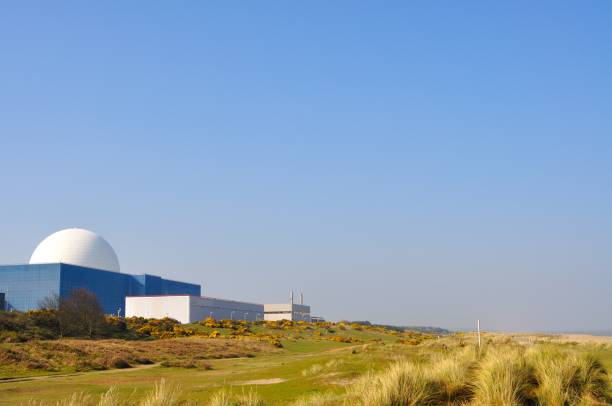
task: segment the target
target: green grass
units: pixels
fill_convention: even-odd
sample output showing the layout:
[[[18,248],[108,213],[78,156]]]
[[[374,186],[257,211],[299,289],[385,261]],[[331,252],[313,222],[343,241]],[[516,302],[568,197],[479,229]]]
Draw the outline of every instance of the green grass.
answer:
[[[336,348],[340,348],[349,346],[353,346],[355,344],[349,344],[330,341],[323,341],[301,340],[281,340],[284,349],[291,353],[301,353],[318,352],[322,351]]]
[[[53,401],[64,399],[76,390],[99,396],[114,384],[117,388],[117,394],[121,399],[134,395],[143,395],[158,381],[163,378],[170,383],[180,383],[186,398],[201,401],[207,401],[222,388],[232,387],[237,390],[255,390],[268,402],[275,404],[284,404],[302,394],[316,393],[321,391],[342,392],[345,384],[369,369],[380,369],[389,362],[387,351],[364,351],[364,346],[373,340],[386,342],[397,341],[397,337],[383,333],[348,330],[337,331],[331,334],[357,338],[364,343],[344,343],[328,340],[315,334],[322,329],[303,330],[298,333],[294,331],[262,328],[258,326],[254,330],[263,334],[281,334],[287,338],[281,340],[283,347],[278,353],[262,354],[252,358],[206,359],[212,370],[161,367],[139,368],[128,370],[113,370],[83,373],[32,380],[0,383],[0,391],[5,395],[0,397],[0,404],[17,404],[33,399],[42,399]],[[315,364],[330,364],[321,376],[304,377],[302,371]],[[283,382],[269,385],[245,385],[246,381],[282,378]],[[414,351],[416,347],[403,345],[404,351]],[[344,359],[341,364],[331,360]],[[385,344],[373,344],[384,348]],[[40,374],[30,372],[31,376]]]
[[[215,359],[205,360],[213,369],[207,370],[195,368],[142,367],[129,370],[114,370],[80,373],[67,376],[44,377],[33,380],[0,383],[0,405],[14,405],[25,404],[31,399],[43,399],[47,401],[59,401],[77,392],[98,396],[114,386],[117,398],[124,400],[146,395],[162,378],[170,385],[180,385],[182,399],[197,401],[204,405],[216,394],[225,389],[236,394],[254,392],[268,405],[286,405],[300,396],[322,394],[343,396],[368,372],[380,377],[380,382],[385,382],[383,378],[391,365],[399,358],[407,365],[416,365],[413,370],[426,377],[443,377],[445,384],[438,390],[461,397],[465,383],[465,373],[470,367],[470,359],[463,360],[460,355],[462,345],[474,341],[471,337],[458,338],[454,337],[429,340],[420,345],[397,344],[397,336],[384,333],[347,329],[335,331],[333,335],[345,334],[362,341],[358,343],[342,343],[319,338],[312,329],[298,333],[288,330],[283,330],[282,349],[277,352],[260,353],[254,357]],[[595,350],[597,356],[608,370],[612,370],[612,347],[574,346],[563,344],[555,344],[556,348],[581,353]],[[265,385],[248,384],[249,380],[262,382],[274,378],[278,383]],[[426,372],[420,365],[438,365],[437,369]],[[487,376],[482,376],[482,390],[487,391]],[[369,393],[376,389],[366,385],[364,390]],[[491,368],[502,368],[495,363],[491,362]],[[395,376],[401,376],[403,372],[399,368]],[[262,329],[259,333],[268,333]],[[338,402],[325,404],[342,404]],[[523,367],[519,364],[517,370]]]

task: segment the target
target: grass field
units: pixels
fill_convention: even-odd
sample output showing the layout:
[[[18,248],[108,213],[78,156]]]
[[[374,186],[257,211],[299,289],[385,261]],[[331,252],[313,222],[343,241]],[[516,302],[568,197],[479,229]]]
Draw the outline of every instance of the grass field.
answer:
[[[502,365],[514,365],[517,376],[534,368],[530,365],[541,361],[539,349],[546,349],[546,357],[558,359],[561,366],[573,367],[565,359],[565,353],[580,358],[584,354],[594,354],[608,370],[612,370],[612,346],[605,344],[590,343],[580,344],[556,342],[553,338],[544,336],[513,336],[493,334],[485,335],[485,348],[480,356],[475,349],[475,338],[470,335],[456,335],[441,338],[430,336],[423,340],[410,341],[394,332],[357,330],[348,327],[324,334],[316,329],[297,328],[269,331],[262,326],[253,326],[252,331],[259,334],[275,334],[282,343],[282,348],[249,339],[204,339],[195,337],[127,343],[128,350],[120,350],[135,357],[149,356],[153,364],[131,362],[132,368],[81,372],[69,367],[51,373],[38,370],[28,372],[24,369],[3,367],[4,380],[0,385],[0,404],[27,404],[33,400],[49,404],[67,399],[77,392],[99,397],[112,387],[114,399],[134,404],[163,380],[167,387],[178,389],[177,398],[185,404],[240,405],[285,405],[297,401],[296,405],[389,404],[484,404],[495,395],[488,392],[485,371],[492,371],[494,380],[502,380],[507,371]],[[398,388],[389,387],[390,393],[379,392],[390,383],[401,383],[399,391],[411,384],[409,392],[416,393],[422,384],[424,393],[431,393],[415,403],[405,399],[392,403],[385,397]],[[545,385],[535,386],[531,381],[536,371],[525,377],[525,396],[544,396]],[[230,397],[244,394],[259,398],[258,402],[231,403]],[[89,341],[83,344],[109,350],[109,342]],[[60,340],[75,346],[79,346],[79,340]],[[335,336],[341,336],[352,342],[335,341]],[[193,363],[199,356],[206,364]],[[580,404],[607,404],[601,398],[598,402]],[[443,387],[435,382],[445,381]],[[167,402],[146,404],[172,404]],[[506,403],[521,405],[530,403]]]

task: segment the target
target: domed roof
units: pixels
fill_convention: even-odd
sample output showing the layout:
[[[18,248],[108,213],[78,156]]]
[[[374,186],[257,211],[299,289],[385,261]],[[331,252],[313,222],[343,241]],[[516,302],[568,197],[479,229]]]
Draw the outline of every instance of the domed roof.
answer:
[[[94,232],[88,230],[76,228],[62,230],[54,233],[45,238],[37,247],[33,253],[30,260],[30,264],[53,263],[63,263],[104,270],[118,272],[120,271],[119,262],[114,250],[108,242]]]

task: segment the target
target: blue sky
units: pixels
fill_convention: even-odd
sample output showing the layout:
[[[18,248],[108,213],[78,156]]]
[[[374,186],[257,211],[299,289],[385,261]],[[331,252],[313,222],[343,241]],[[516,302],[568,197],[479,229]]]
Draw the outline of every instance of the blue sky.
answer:
[[[467,328],[479,317],[485,328],[516,330],[587,330],[612,328],[612,26],[612,2],[531,2],[310,2],[103,2],[13,2],[0,5],[0,263],[26,262],[39,240],[57,229],[79,225],[102,234],[116,249],[124,272],[149,273],[203,284],[206,295],[262,302],[285,301],[290,288],[303,291],[314,312],[332,319],[367,319],[378,322]]]

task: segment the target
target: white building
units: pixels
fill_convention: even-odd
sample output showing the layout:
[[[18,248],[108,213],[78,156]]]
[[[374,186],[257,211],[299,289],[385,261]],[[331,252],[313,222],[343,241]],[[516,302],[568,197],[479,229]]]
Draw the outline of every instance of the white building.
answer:
[[[290,303],[283,303],[281,304],[263,304],[264,308],[265,320],[278,320],[305,321],[310,322],[310,306]]]
[[[162,318],[167,317],[175,319],[182,323],[191,323],[212,317],[218,320],[226,319],[256,321],[264,319],[264,306],[259,304],[214,298],[184,295],[166,295],[162,296],[126,296],[126,317],[137,316],[147,318]]]
[[[182,323],[193,323],[211,317],[219,320],[223,319],[255,321],[262,320],[275,320],[310,321],[310,306],[300,305],[291,302],[282,304],[260,304],[213,298],[187,295],[160,295],[156,296],[126,296],[126,317],[162,318],[167,317],[175,319]]]

